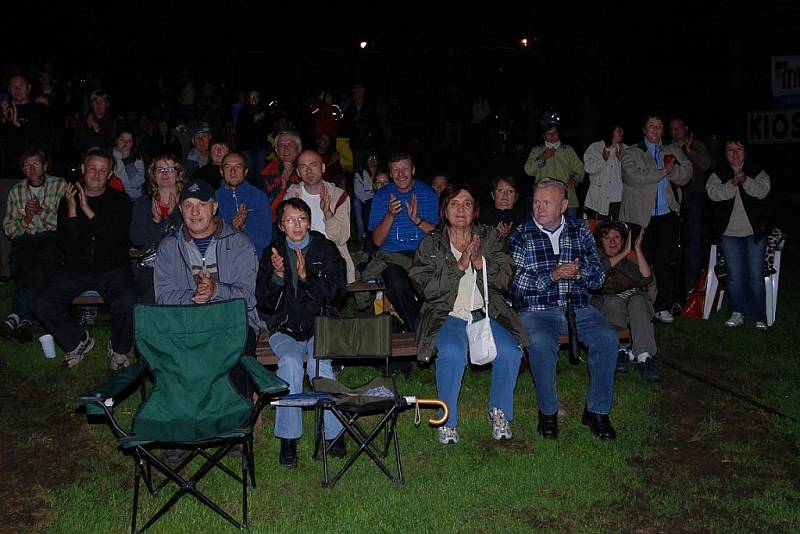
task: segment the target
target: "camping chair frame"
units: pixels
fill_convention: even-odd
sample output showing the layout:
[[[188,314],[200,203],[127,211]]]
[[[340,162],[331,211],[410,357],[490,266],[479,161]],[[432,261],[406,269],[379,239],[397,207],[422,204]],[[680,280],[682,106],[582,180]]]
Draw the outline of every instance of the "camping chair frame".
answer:
[[[131,533],[145,531],[167,512],[187,492],[236,527],[242,529],[247,528],[248,487],[256,488],[253,447],[253,427],[268,399],[275,397],[288,391],[286,384],[264,368],[254,357],[243,356],[238,360],[256,387],[258,398],[240,427],[224,434],[193,442],[150,441],[143,443],[137,443],[134,436],[124,429],[115,418],[113,409],[115,398],[129,394],[134,386],[150,373],[145,363],[137,363],[119,372],[108,382],[91,391],[77,396],[79,404],[86,405],[87,415],[104,416],[120,444],[121,449],[128,452],[134,460],[134,479]],[[197,485],[215,466],[242,485],[242,522],[238,521],[225,511],[211,499],[197,489]],[[175,483],[179,488],[167,502],[163,504],[141,529],[137,531],[137,523],[140,482],[142,478],[150,495],[154,496],[169,482]],[[173,468],[153,453],[153,449],[186,448],[192,450]],[[220,460],[237,444],[242,444],[241,467],[241,476],[223,464]],[[180,474],[198,455],[206,461],[189,477]],[[165,478],[159,485],[154,485],[153,468],[162,473]],[[243,300],[241,304],[242,320],[246,322]]]

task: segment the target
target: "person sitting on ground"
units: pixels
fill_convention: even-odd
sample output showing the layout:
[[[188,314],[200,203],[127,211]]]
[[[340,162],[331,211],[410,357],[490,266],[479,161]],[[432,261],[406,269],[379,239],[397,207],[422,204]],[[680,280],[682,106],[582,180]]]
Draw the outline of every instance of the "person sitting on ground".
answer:
[[[155,296],[157,304],[170,305],[202,305],[208,303],[242,298],[246,302],[248,327],[245,354],[254,356],[260,323],[256,308],[255,287],[258,260],[255,255],[253,245],[245,234],[236,231],[217,215],[218,205],[214,198],[214,192],[210,185],[200,180],[192,180],[180,191],[179,208],[183,223],[180,230],[162,239],[159,246],[154,271]],[[237,367],[231,374],[232,382],[247,400],[252,396],[252,388],[245,372]]]
[[[31,305],[44,288],[57,269],[61,259],[56,240],[57,217],[58,207],[66,188],[64,179],[46,174],[47,164],[45,153],[37,149],[30,149],[22,154],[19,163],[25,178],[13,186],[9,192],[3,226],[4,233],[11,241],[10,271],[15,284],[9,313],[0,325],[0,336],[7,339],[13,337],[20,343],[32,342],[32,318]]]
[[[115,139],[115,145],[112,151],[115,160],[114,169],[114,175],[118,177],[123,183],[126,193],[133,202],[142,196],[142,187],[145,181],[145,167],[143,159],[135,152],[135,139],[133,131],[128,128],[122,128],[117,133]]]
[[[210,185],[216,190],[219,188],[222,182],[222,172],[221,168],[223,158],[232,151],[230,141],[227,137],[221,136],[214,136],[209,143],[209,163],[194,172],[190,178],[204,181]]]
[[[277,215],[279,234],[261,258],[257,280],[256,291],[259,310],[272,315],[269,344],[278,359],[277,375],[289,384],[291,394],[303,392],[303,355],[314,355],[314,318],[336,306],[345,293],[346,279],[346,265],[336,245],[322,234],[312,230],[313,216],[311,208],[301,198],[288,198],[278,206]],[[292,468],[297,466],[297,440],[302,436],[302,410],[294,407],[277,407],[274,434],[281,442],[279,460],[281,465]],[[337,440],[331,445],[330,454],[340,457],[345,455],[346,450],[341,423],[327,410],[325,414],[325,440]],[[317,376],[335,378],[330,360],[320,360],[318,376],[314,362],[305,367],[310,380]]]
[[[467,322],[471,320],[474,311],[483,308],[485,296],[489,298],[489,316],[498,356],[493,362],[488,409],[492,438],[498,440],[512,438],[510,423],[513,419],[513,399],[521,358],[521,346],[527,346],[526,335],[518,316],[506,303],[502,295],[513,277],[514,262],[505,250],[504,243],[495,229],[476,223],[480,210],[472,190],[465,186],[455,185],[443,191],[440,210],[442,225],[424,238],[416,252],[409,278],[423,300],[417,334],[419,361],[429,362],[436,348],[436,378],[438,395],[449,406],[449,418],[438,432],[441,444],[457,443],[459,439],[457,402],[468,357]],[[482,271],[485,257],[490,295],[483,295]]]
[[[492,194],[493,206],[481,211],[480,220],[482,224],[494,227],[498,232],[502,239],[506,239],[516,227],[530,220],[531,216],[527,210],[515,206],[519,196],[516,178],[508,176],[495,178],[492,183]]]
[[[630,357],[635,358],[637,368],[645,381],[655,382],[660,379],[653,361],[657,351],[653,325],[655,292],[655,281],[650,267],[641,249],[644,232],[640,233],[633,248],[635,252],[635,259],[630,258],[631,247],[628,228],[625,224],[618,221],[605,221],[598,226],[594,235],[606,279],[598,293],[593,295],[591,302],[611,324],[619,328],[630,328],[631,342],[631,354],[624,350],[619,351],[616,371],[620,373],[627,373]]]
[[[265,248],[272,240],[272,216],[268,196],[245,180],[248,173],[245,158],[237,152],[232,152],[223,157],[221,169],[223,180],[222,186],[216,191],[215,198],[219,205],[219,216],[234,229],[245,233],[253,244],[257,258],[260,258]]]
[[[347,242],[350,236],[350,200],[346,192],[333,184],[322,179],[326,167],[322,160],[321,156],[312,150],[306,150],[301,153],[297,159],[297,169],[301,177],[302,183],[291,185],[287,192],[287,198],[301,198],[308,204],[312,212],[312,218],[311,229],[317,231],[336,244],[347,266],[347,283],[355,282],[355,268],[347,247]]]
[[[147,174],[146,193],[134,203],[130,234],[130,242],[144,253],[133,270],[138,303],[155,304],[153,273],[157,248],[163,238],[177,230],[182,224],[181,212],[177,208],[179,195],[187,180],[179,156],[172,154],[162,154],[156,156],[149,165]]]
[[[111,339],[108,345],[108,355],[111,369],[117,371],[129,365],[128,355],[133,343],[133,309],[136,299],[130,266],[128,237],[131,221],[131,204],[127,195],[108,186],[113,164],[112,154],[99,149],[92,149],[84,155],[81,167],[83,175],[82,183],[68,184],[58,209],[57,242],[64,255],[63,265],[49,281],[46,288],[33,303],[33,312],[65,352],[62,366],[75,367],[94,346],[96,340],[69,315],[73,299],[88,290],[97,291],[111,311]]]

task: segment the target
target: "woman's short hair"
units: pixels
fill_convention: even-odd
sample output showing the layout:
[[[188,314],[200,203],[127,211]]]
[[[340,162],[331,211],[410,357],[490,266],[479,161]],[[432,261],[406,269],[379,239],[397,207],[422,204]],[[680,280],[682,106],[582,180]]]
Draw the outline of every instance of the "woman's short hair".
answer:
[[[146,191],[150,197],[159,200],[158,193],[158,187],[155,174],[156,172],[157,162],[165,160],[172,161],[176,171],[176,193],[179,194],[188,180],[181,159],[174,154],[170,153],[164,153],[158,155],[151,160],[147,170]]]
[[[441,221],[447,226],[449,226],[449,221],[447,220],[446,213],[448,205],[460,192],[465,191],[469,193],[472,198],[473,202],[474,213],[473,222],[478,219],[480,212],[480,206],[478,202],[477,197],[474,191],[469,185],[461,183],[456,183],[448,186],[441,192],[439,206]]]
[[[309,226],[310,228],[312,214],[311,213],[311,209],[305,201],[299,198],[290,198],[282,201],[279,205],[276,213],[277,221],[282,222],[284,213],[287,207],[291,207],[304,212],[308,216]]]
[[[607,220],[599,224],[594,233],[594,237],[599,250],[603,251],[602,243],[602,239],[612,231],[616,231],[619,232],[623,244],[627,241],[629,233],[629,228],[624,222],[613,220]]]
[[[518,194],[519,191],[517,181],[514,177],[510,176],[499,176],[494,178],[491,184],[491,191],[494,192],[497,188],[500,182],[505,182],[509,184]]]

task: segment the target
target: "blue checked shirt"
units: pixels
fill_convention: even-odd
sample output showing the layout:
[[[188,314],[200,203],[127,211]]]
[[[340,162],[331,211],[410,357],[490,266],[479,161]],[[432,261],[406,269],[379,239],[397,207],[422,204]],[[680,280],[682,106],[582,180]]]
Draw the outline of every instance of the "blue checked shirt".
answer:
[[[587,291],[601,288],[606,278],[596,250],[594,241],[583,220],[565,217],[563,230],[559,239],[560,255],[555,255],[549,238],[532,220],[518,227],[508,238],[507,245],[516,265],[516,271],[510,289],[517,311],[540,311],[552,308],[566,306],[566,295],[571,292],[573,305],[577,308],[589,305]],[[559,264],[570,262],[576,258],[580,259],[580,279],[553,281],[552,272]]]

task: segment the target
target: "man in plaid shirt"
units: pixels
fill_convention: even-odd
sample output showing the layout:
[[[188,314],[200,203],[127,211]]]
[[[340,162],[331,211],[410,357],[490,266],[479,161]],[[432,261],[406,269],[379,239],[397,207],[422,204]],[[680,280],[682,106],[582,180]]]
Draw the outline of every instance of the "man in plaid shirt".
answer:
[[[9,193],[3,227],[5,234],[12,242],[12,249],[10,266],[15,285],[10,312],[0,324],[0,336],[7,338],[13,337],[20,343],[32,342],[32,319],[31,304],[43,289],[58,267],[61,257],[56,241],[57,213],[59,202],[64,195],[66,184],[63,179],[46,174],[47,166],[45,154],[37,149],[29,149],[22,154],[19,163],[25,178],[13,186]]]
[[[533,203],[534,219],[518,227],[506,242],[517,267],[510,291],[530,341],[528,349],[535,382],[538,407],[538,432],[546,439],[555,439],[558,433],[557,418],[559,404],[556,388],[556,369],[559,347],[559,335],[568,331],[565,313],[567,295],[571,295],[576,317],[577,334],[580,342],[589,347],[588,363],[590,374],[590,382],[581,423],[589,426],[593,434],[603,440],[614,440],[616,435],[608,416],[611,407],[618,343],[616,332],[596,309],[589,305],[587,291],[601,288],[605,278],[592,237],[582,220],[563,217],[568,205],[567,192],[563,183],[553,180],[543,180],[535,186]]]

